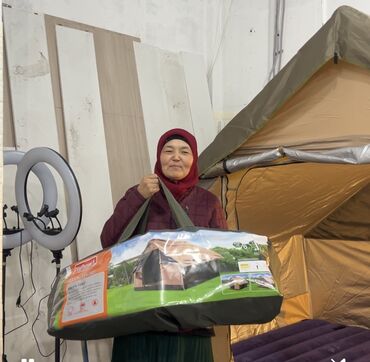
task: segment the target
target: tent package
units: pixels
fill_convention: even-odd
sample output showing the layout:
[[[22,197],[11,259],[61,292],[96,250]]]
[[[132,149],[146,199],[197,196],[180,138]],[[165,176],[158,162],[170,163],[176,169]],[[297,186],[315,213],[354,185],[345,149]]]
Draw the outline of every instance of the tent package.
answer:
[[[263,325],[231,327],[231,340],[235,342],[266,331],[306,319],[320,319],[339,324],[370,328],[370,100],[370,17],[345,5],[338,9],[324,26],[315,34],[249,104],[236,115],[200,156],[199,164],[204,186],[220,197],[227,215],[229,228],[249,231],[267,236],[271,242],[270,263],[275,279],[284,298],[281,312],[272,322]],[[218,340],[216,348],[222,344]]]
[[[114,246],[63,269],[57,278],[49,299],[49,334],[66,339],[93,339],[104,338],[147,331],[163,331],[176,332],[183,329],[208,327],[217,324],[223,325],[239,323],[264,323],[270,321],[279,313],[282,299],[275,285],[265,257],[267,253],[268,243],[267,237],[248,233],[200,229],[196,231],[183,230],[150,232]]]

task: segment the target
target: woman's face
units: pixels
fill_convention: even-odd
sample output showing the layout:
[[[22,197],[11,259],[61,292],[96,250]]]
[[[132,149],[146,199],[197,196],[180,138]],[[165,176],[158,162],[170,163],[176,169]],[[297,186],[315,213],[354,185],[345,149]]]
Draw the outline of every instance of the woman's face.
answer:
[[[163,174],[169,179],[173,181],[178,181],[183,179],[189,174],[193,161],[193,154],[191,149],[189,145],[185,142],[181,140],[177,139],[173,139],[165,144],[161,152],[160,157],[160,161],[162,169]]]

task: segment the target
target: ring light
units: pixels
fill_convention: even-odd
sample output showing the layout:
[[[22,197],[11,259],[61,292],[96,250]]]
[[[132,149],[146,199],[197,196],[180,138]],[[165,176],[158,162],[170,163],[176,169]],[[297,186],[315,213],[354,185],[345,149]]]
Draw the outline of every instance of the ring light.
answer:
[[[55,209],[57,201],[57,187],[53,176],[50,170],[43,164],[38,164],[30,170],[37,176],[42,186],[43,194],[43,201],[42,205],[47,204],[51,208]],[[3,235],[3,249],[12,249],[19,246],[21,241],[23,245],[33,239],[30,232],[25,228],[11,234]],[[3,155],[4,159],[4,165],[17,165],[17,170],[19,164],[26,153],[19,151],[4,151]],[[47,225],[51,221],[47,218],[43,216],[39,218]]]
[[[79,187],[73,171],[68,164],[60,154],[49,148],[43,147],[32,149],[25,154],[18,166],[15,185],[16,189],[16,199],[23,222],[33,239],[48,249],[54,251],[63,249],[71,243],[75,238],[78,232],[81,223],[82,207],[81,197]],[[31,213],[30,210],[27,197],[27,179],[31,169],[40,162],[51,165],[60,175],[64,183],[68,197],[67,202],[69,208],[68,219],[64,229],[58,233],[53,235],[41,230],[35,221],[29,221],[24,217],[24,213]]]

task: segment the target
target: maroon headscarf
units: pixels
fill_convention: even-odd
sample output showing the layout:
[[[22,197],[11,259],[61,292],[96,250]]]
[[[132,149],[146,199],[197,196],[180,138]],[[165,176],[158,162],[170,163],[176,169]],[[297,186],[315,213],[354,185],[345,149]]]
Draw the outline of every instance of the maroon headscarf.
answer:
[[[161,136],[158,142],[157,149],[157,158],[154,171],[160,178],[172,193],[177,201],[182,200],[198,182],[198,173],[197,160],[198,162],[197,143],[195,137],[184,129],[176,128],[168,131]],[[179,139],[185,141],[190,147],[192,151],[193,157],[193,161],[192,165],[188,174],[184,179],[177,181],[172,181],[165,176],[162,172],[162,169],[160,161],[160,155],[163,148],[166,143],[173,139]]]

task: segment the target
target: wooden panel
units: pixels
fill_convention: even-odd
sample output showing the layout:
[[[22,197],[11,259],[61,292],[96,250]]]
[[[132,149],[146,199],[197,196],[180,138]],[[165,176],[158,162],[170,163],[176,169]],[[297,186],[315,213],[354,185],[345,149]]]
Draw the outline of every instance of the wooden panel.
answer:
[[[144,119],[150,159],[151,167],[154,168],[156,157],[156,147],[159,137],[170,128],[181,127],[193,133],[193,128],[186,87],[184,72],[179,60],[178,55],[147,45],[136,43],[134,45],[138,74],[139,84],[143,108]]]
[[[111,127],[106,127],[106,139],[112,141],[107,147],[108,152],[110,152],[110,164],[115,168],[110,170],[113,198],[113,203],[116,204],[127,189],[138,183],[143,175],[150,173],[149,162],[147,162],[148,157],[146,152],[146,158],[142,157],[145,150],[137,151],[138,145],[146,145],[145,134],[139,131],[138,128],[130,125],[143,124],[143,119],[131,116],[124,116],[113,114],[104,114],[104,120],[105,124],[115,125]],[[120,135],[126,135],[125,139]],[[138,140],[136,146],[134,140]],[[117,135],[117,129],[119,129],[119,133]],[[130,140],[129,134],[133,138]]]
[[[150,173],[150,165],[140,97],[132,39],[128,37],[114,33],[104,32],[96,32],[95,38],[96,51],[105,127],[105,131],[114,204],[121,198],[123,193],[130,187],[139,182],[143,175]]]
[[[133,45],[132,40],[120,34],[109,32],[96,32],[94,37],[95,41],[97,61],[100,75],[99,79],[102,92],[103,111],[110,114],[113,113],[132,116],[142,114],[141,107],[140,93],[139,93]]]
[[[180,57],[184,70],[189,105],[194,133],[197,140],[199,154],[211,143],[217,134],[217,123],[213,118],[213,114],[207,82],[206,75],[206,71],[204,66],[202,57],[200,55],[189,53],[180,53]]]
[[[57,41],[65,126],[69,162],[79,181],[83,202],[84,209],[81,227],[77,240],[78,255],[80,259],[101,250],[100,240],[99,236],[105,220],[111,215],[113,209],[104,131],[103,119],[97,74],[93,36],[91,33],[60,26],[56,27]]]
[[[9,81],[9,77],[7,59],[5,45],[4,48],[3,65],[4,65],[3,72],[3,112],[3,146],[8,147],[15,147],[15,140],[13,120],[13,116],[11,106],[10,90]]]
[[[59,72],[57,64],[57,53],[55,39],[55,25],[61,25],[94,33],[95,49],[103,115],[113,203],[117,202],[128,188],[139,181],[142,176],[150,172],[150,166],[143,119],[133,46],[133,42],[140,39],[125,35],[51,16],[45,16],[47,29],[55,104],[58,109],[62,104],[59,81]],[[65,125],[61,124],[58,128],[63,129]]]
[[[214,362],[227,362],[232,361],[232,358],[230,344],[230,326],[214,326],[215,336],[211,338],[213,354]]]

